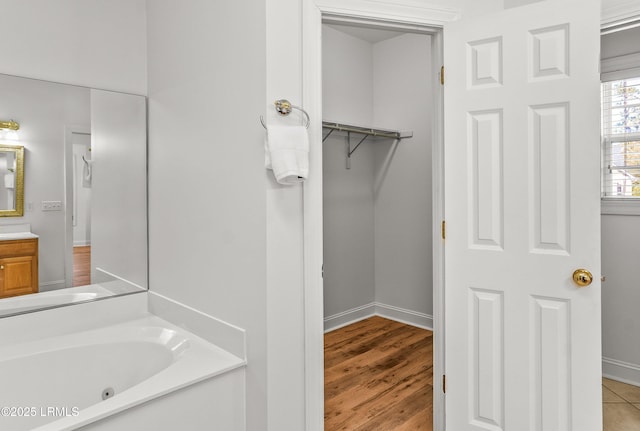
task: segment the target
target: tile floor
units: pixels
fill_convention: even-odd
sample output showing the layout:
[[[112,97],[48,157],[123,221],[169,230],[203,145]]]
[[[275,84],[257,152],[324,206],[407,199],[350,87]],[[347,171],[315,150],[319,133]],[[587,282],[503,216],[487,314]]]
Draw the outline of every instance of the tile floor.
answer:
[[[640,387],[635,386],[603,378],[602,391],[603,389],[603,403],[604,431],[640,431]]]

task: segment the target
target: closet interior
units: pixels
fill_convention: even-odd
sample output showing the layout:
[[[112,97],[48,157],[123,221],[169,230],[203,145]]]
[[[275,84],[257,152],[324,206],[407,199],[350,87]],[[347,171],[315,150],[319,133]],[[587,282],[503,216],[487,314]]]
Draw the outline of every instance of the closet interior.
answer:
[[[323,197],[325,357],[325,429],[355,429],[359,426],[375,426],[379,429],[393,429],[386,420],[401,420],[395,405],[407,415],[405,423],[431,421],[433,280],[432,259],[432,148],[433,94],[439,68],[432,65],[431,35],[336,23],[326,22],[323,26]],[[396,396],[377,407],[366,402],[380,399],[382,392]],[[393,379],[399,377],[416,380],[410,391]],[[363,381],[365,371],[373,373]],[[359,356],[365,351],[374,356]]]
[[[323,123],[323,127],[324,306],[327,331],[357,318],[359,309],[378,306],[385,314],[394,311],[413,315],[414,323],[429,326],[432,313],[432,181],[431,173],[432,71],[429,35],[325,24],[323,28]]]

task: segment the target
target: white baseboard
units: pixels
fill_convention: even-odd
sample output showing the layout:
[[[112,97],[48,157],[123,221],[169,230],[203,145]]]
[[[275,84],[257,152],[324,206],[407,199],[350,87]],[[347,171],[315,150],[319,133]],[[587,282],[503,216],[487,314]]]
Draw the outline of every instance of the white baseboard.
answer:
[[[640,386],[640,365],[617,360],[610,358],[602,357],[602,369],[603,377],[629,384],[636,386]]]
[[[91,241],[89,240],[85,240],[81,241],[74,241],[73,244],[74,247],[90,246],[91,245]]]
[[[433,330],[433,316],[427,314],[380,303],[376,303],[376,315],[424,329]]]
[[[325,333],[329,332],[376,315],[382,317],[392,320],[429,330],[433,330],[433,316],[377,302],[374,302],[338,313],[324,318],[324,329]]]
[[[338,313],[324,318],[324,329],[325,333],[332,331],[356,322],[373,316],[376,314],[375,303],[371,303]]]

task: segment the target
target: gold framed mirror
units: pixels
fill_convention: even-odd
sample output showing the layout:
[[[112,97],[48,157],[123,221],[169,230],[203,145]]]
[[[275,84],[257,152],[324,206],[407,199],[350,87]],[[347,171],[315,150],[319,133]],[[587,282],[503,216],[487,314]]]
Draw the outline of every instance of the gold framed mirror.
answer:
[[[0,217],[21,217],[24,213],[24,147],[20,146],[0,145]]]

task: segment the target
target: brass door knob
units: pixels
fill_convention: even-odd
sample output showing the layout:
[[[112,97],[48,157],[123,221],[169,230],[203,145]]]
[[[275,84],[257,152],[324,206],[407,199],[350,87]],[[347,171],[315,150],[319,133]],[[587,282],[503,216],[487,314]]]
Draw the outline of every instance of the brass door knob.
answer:
[[[580,287],[585,287],[591,284],[593,280],[593,276],[588,270],[584,269],[576,269],[573,274],[573,281]]]

